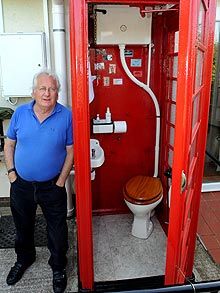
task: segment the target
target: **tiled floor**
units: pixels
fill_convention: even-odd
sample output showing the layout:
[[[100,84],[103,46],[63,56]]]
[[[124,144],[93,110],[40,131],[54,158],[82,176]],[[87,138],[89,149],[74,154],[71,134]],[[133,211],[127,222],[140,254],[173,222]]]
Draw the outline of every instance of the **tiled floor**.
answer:
[[[166,237],[156,217],[153,216],[154,230],[149,239],[145,240],[135,238],[131,234],[132,215],[116,215],[114,216],[103,216],[93,217],[94,250],[95,278],[96,281],[103,281],[142,277],[164,274],[166,245]],[[37,260],[25,273],[22,279],[15,286],[7,286],[5,280],[8,272],[15,259],[14,249],[0,249],[0,292],[27,293],[47,293],[52,292],[51,270],[47,263],[49,255],[48,251],[46,247],[37,247]],[[219,266],[214,264],[204,250],[204,249],[198,241],[196,254],[194,271],[197,281],[218,279],[220,272]],[[68,283],[66,292],[78,292],[77,260],[76,239],[76,230],[75,221],[69,219],[68,224],[70,239],[70,249],[68,253],[68,257],[69,261],[67,269],[68,275]],[[9,209],[1,207],[2,216],[9,214]]]
[[[165,271],[166,243],[166,236],[161,227],[155,215],[152,219],[154,226],[153,234],[147,239],[140,239],[131,235],[131,230],[133,218],[133,215],[129,214],[125,214],[123,215],[99,216],[93,217],[94,253],[95,275],[95,281],[106,281],[128,279],[146,277],[150,276],[163,275]]]
[[[220,264],[220,192],[207,192],[201,194],[200,213],[199,219],[198,232],[199,237],[205,247],[213,259],[217,264]]]

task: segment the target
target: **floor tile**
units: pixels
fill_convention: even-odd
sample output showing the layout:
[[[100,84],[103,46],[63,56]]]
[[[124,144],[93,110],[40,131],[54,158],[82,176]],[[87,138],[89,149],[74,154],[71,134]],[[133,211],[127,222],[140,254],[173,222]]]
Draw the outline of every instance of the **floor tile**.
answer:
[[[215,262],[220,264],[220,192],[212,192],[208,193],[202,193],[202,199],[200,209],[198,229],[198,233],[201,240],[203,244],[212,258]]]
[[[220,192],[212,192],[214,198],[216,199],[220,199]]]
[[[213,235],[213,233],[208,225],[201,214],[200,214],[198,226],[198,234],[201,235]]]
[[[94,250],[95,254],[94,258],[96,267],[95,272],[95,280],[106,281],[116,279],[116,280],[141,277],[144,277],[164,274],[165,266],[166,242],[166,237],[156,217],[153,217],[154,229],[152,235],[147,239],[140,239],[131,235],[131,230],[133,218],[133,215],[129,214],[123,214],[125,215],[103,216],[94,222],[99,226],[99,236],[95,235],[93,239],[99,243],[94,243]],[[107,263],[106,259],[110,265],[109,276],[105,273]],[[99,269],[103,266],[103,270]],[[109,279],[103,279],[104,277]],[[110,255],[112,259],[110,260]],[[112,269],[113,267],[114,275]]]
[[[218,200],[214,199],[216,200],[212,200],[208,201],[207,202],[208,207],[212,209],[213,211],[220,210],[220,199]]]
[[[208,200],[206,201],[213,200],[215,198],[212,192],[205,192],[204,194],[203,192],[201,196],[202,200]]]
[[[203,235],[205,236],[201,236],[201,239],[202,241],[205,245],[207,249],[207,250],[216,249],[220,249],[220,244],[216,237],[213,235],[205,235],[207,236]]]
[[[217,264],[220,264],[220,249],[212,249],[208,250],[208,251],[213,259]]]

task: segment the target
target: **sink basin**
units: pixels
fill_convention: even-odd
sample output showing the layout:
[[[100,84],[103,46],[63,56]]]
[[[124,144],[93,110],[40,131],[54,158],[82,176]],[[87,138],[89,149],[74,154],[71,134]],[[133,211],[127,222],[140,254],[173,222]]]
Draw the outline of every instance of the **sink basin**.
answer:
[[[91,168],[95,168],[99,167],[103,164],[105,159],[104,156],[104,152],[100,145],[98,140],[96,139],[90,139],[90,154],[91,164]]]

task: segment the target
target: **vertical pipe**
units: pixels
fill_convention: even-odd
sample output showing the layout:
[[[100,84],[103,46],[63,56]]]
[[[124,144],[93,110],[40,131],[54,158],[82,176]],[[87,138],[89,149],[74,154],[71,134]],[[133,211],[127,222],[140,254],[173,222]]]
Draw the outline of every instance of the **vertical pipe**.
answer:
[[[48,8],[48,0],[43,0],[43,8],[44,24],[44,28],[46,39],[46,53],[47,59],[46,57],[47,63],[47,68],[50,69],[51,69],[51,62],[50,45],[50,36],[49,25]]]
[[[153,102],[155,107],[156,117],[156,131],[155,148],[155,152],[154,169],[154,173],[153,177],[157,177],[158,176],[159,160],[159,150],[160,130],[160,110],[158,102],[156,96],[147,84],[145,84],[134,77],[130,71],[125,60],[124,49],[125,51],[125,46],[124,44],[120,44],[119,46],[120,54],[120,58],[123,68],[130,79],[136,84],[145,90],[150,96]]]
[[[0,33],[4,33],[4,24],[3,9],[2,0],[0,0]]]
[[[61,86],[61,90],[58,101],[62,104],[66,106],[67,106],[68,102],[67,93],[67,82],[66,61],[66,57],[65,36],[65,27],[64,6],[63,1],[59,1],[57,5],[56,2],[57,1],[53,1],[52,9],[53,21],[53,34],[54,48],[54,52],[55,70],[60,80]]]
[[[151,56],[152,48],[152,44],[150,43],[148,47],[149,48],[148,51],[148,62],[147,77],[147,85],[149,88],[150,82],[151,68]]]

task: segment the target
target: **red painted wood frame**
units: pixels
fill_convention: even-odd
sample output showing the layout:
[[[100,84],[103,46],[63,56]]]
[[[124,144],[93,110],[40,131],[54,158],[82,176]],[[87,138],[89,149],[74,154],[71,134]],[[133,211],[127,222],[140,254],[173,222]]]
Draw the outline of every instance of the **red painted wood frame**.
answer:
[[[208,113],[210,93],[212,62],[213,53],[215,10],[215,0],[208,1],[202,0],[192,0],[188,1],[180,1],[179,45],[178,61],[177,98],[175,137],[171,202],[168,237],[165,280],[166,284],[172,284],[183,283],[192,276],[198,217],[205,152],[208,117]],[[181,187],[182,174],[183,170],[186,175],[186,189],[182,192]]]
[[[89,112],[87,78],[87,53],[88,49],[87,14],[87,6],[85,1],[77,0],[73,0],[69,1],[70,9],[70,43],[71,65],[72,101],[73,108],[74,134],[74,158],[76,178],[75,182],[76,186],[76,205],[77,227],[78,249],[78,265],[80,280],[82,288],[92,290],[94,282],[93,261],[92,222],[91,186],[90,149]]]

